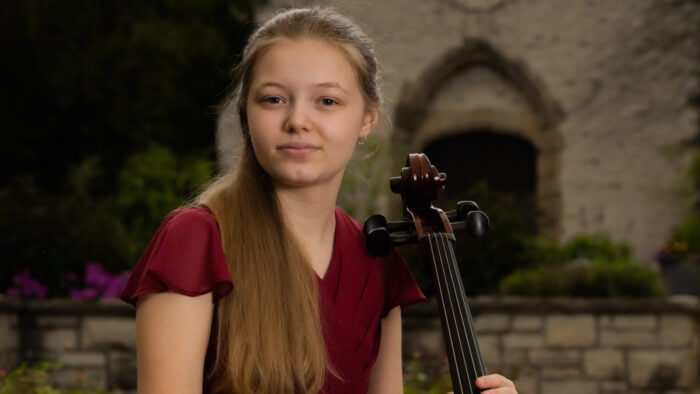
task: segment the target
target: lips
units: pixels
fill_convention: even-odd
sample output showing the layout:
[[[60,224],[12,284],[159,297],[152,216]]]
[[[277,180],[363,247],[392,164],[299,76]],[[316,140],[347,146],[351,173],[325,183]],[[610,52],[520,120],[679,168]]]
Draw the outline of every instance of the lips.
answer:
[[[310,154],[320,149],[320,147],[314,144],[303,142],[290,142],[278,146],[276,149],[288,155],[295,157],[302,157],[306,155]]]

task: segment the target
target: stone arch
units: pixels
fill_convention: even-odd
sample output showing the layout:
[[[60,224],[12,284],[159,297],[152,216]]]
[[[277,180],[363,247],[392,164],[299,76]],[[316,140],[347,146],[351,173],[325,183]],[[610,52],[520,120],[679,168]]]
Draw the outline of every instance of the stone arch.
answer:
[[[534,194],[542,213],[539,223],[541,233],[556,239],[560,234],[561,210],[562,206],[559,173],[560,154],[563,148],[563,139],[557,127],[564,115],[560,107],[548,94],[542,83],[535,78],[524,65],[505,57],[487,43],[479,40],[466,40],[463,45],[448,52],[428,67],[414,83],[407,83],[403,86],[394,116],[395,133],[411,151],[420,151],[436,140],[465,133],[486,131],[525,140],[532,144],[537,154],[535,166],[536,182]]]

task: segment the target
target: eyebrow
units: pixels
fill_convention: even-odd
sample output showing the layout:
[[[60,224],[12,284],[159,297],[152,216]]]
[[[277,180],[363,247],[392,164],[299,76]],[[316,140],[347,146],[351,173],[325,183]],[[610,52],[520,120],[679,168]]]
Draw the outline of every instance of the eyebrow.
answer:
[[[340,90],[346,93],[350,93],[345,89],[338,83],[334,82],[323,82],[316,85],[316,87],[327,88],[335,88]],[[272,87],[283,88],[281,89],[287,88],[282,84],[277,82],[269,81],[268,82],[264,82],[254,87],[255,90],[267,87]]]
[[[337,88],[338,89],[346,93],[350,93],[339,84],[335,82],[325,82],[317,85],[319,87]]]

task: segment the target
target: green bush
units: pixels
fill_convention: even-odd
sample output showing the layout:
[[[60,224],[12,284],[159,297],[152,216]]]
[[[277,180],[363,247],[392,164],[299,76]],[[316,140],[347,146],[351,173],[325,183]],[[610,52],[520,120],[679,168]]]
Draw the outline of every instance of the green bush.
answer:
[[[120,174],[118,195],[96,198],[90,192],[101,172],[99,159],[91,158],[71,169],[69,190],[60,195],[48,192],[37,186],[32,178],[18,178],[12,183],[0,189],[0,251],[4,257],[7,275],[0,278],[0,292],[4,292],[11,286],[12,276],[28,269],[32,277],[49,288],[49,297],[66,296],[67,274],[72,273],[82,276],[86,263],[97,262],[108,272],[113,273],[131,269],[159,224],[167,212],[180,205],[200,187],[212,177],[214,163],[195,154],[178,157],[170,149],[152,144],[148,149],[130,156]]]
[[[544,248],[539,252],[535,246],[530,255],[535,256],[539,254],[545,257],[540,266],[527,269],[517,270],[503,280],[499,287],[499,293],[504,295],[597,297],[652,297],[665,295],[666,291],[658,274],[650,268],[630,259],[630,249],[626,244],[615,243],[604,235],[578,236],[559,248],[548,242],[539,242]]]
[[[106,390],[93,390],[82,388],[77,388],[69,389],[57,387],[54,383],[51,375],[51,371],[61,368],[58,364],[45,362],[40,362],[33,365],[23,364],[11,370],[4,375],[0,377],[0,394],[107,394]],[[82,382],[76,380],[76,385],[80,386]]]
[[[405,394],[445,394],[452,390],[452,386],[447,358],[440,359],[417,352],[412,355],[411,359],[404,363],[404,379],[403,386]]]
[[[130,155],[118,176],[118,192],[116,198],[116,207],[129,233],[128,254],[132,263],[136,260],[166,214],[180,205],[211,179],[214,172],[214,163],[206,158],[204,154],[195,154],[179,157],[169,148],[152,143],[146,150]]]
[[[128,243],[127,230],[116,213],[114,204],[107,200],[92,199],[81,190],[75,190],[58,195],[46,192],[37,187],[31,178],[20,178],[0,189],[0,240],[0,252],[3,256],[3,271],[6,275],[0,276],[0,293],[10,286],[13,275],[28,269],[34,278],[47,285],[52,291],[64,287],[65,275],[71,271],[80,275],[86,262],[100,262],[107,271],[114,272],[128,266],[129,256],[125,247]],[[51,292],[49,296],[66,296]]]
[[[499,284],[505,277],[520,268],[533,267],[538,260],[530,255],[530,244],[537,231],[536,225],[538,212],[534,199],[529,196],[505,193],[493,190],[483,183],[478,183],[463,195],[476,203],[490,218],[490,229],[487,236],[478,240],[471,240],[465,232],[456,232],[457,242],[455,246],[455,252],[465,289],[468,295],[479,294],[489,294],[497,292]],[[447,211],[456,209],[457,200],[443,203],[439,201],[438,206]],[[427,294],[433,294],[430,281],[424,281],[423,286]]]

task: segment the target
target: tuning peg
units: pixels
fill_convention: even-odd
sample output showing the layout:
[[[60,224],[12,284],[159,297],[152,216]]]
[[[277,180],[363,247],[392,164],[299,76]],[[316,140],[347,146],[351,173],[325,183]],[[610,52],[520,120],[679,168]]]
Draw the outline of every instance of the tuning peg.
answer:
[[[390,253],[391,245],[390,235],[387,226],[387,219],[382,215],[376,214],[368,217],[364,222],[363,229],[365,235],[367,250],[372,256],[381,257],[386,256]]]
[[[466,223],[467,231],[469,235],[472,239],[479,239],[483,237],[488,233],[490,225],[488,216],[482,211],[478,210],[472,210],[467,213]]]
[[[457,204],[457,214],[460,220],[467,220],[469,212],[479,210],[479,207],[476,202],[472,201],[459,201]]]

